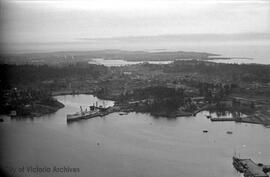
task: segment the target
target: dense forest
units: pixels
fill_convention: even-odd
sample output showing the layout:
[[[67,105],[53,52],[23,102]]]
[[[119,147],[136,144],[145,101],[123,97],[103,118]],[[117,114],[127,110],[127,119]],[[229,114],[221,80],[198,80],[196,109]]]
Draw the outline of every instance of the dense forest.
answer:
[[[21,85],[25,85],[46,80],[77,77],[89,77],[96,78],[108,72],[108,68],[104,66],[100,65],[81,64],[79,62],[78,64],[59,67],[60,66],[37,65],[10,65],[4,64],[0,65],[0,83],[2,89],[8,89],[13,86]]]
[[[47,113],[54,112],[60,108],[64,106],[64,105],[60,103],[56,100],[51,97],[50,93],[45,90],[23,90],[13,89],[8,92],[0,92],[0,114],[9,114],[12,110],[16,110],[16,114],[22,116],[29,115],[33,114],[37,112],[42,113],[40,112]]]
[[[144,103],[143,110],[139,110],[142,111],[152,112],[165,111],[167,112],[171,111],[175,111],[180,106],[184,104],[184,89],[179,89],[169,88],[162,86],[157,86],[155,87],[148,87],[134,90],[132,93],[124,94],[120,96],[118,101],[121,103],[133,100],[134,103],[137,104],[136,100],[140,100],[138,101],[145,100],[143,101]],[[136,108],[141,108],[136,105]]]
[[[87,62],[91,59],[96,58],[100,58],[112,60],[116,60],[123,59],[129,61],[167,61],[171,61],[179,59],[194,59],[205,60],[212,59],[208,56],[217,56],[219,55],[209,53],[197,52],[172,51],[168,52],[162,51],[164,52],[156,52],[136,51],[114,50],[99,50],[95,51],[90,51],[64,52],[42,53],[25,54],[13,55],[0,55],[0,61],[10,64],[27,64],[25,63],[37,65],[43,64],[54,65],[60,65],[70,63],[75,63],[84,61]]]
[[[175,97],[183,97],[184,95],[184,91],[183,89],[179,89],[169,88],[162,86],[157,86],[155,87],[148,87],[139,89],[135,89],[132,93],[123,94],[122,96],[123,100],[128,100],[132,99],[136,100],[149,99],[161,99]]]
[[[28,114],[34,110],[41,110],[35,114],[41,114],[55,111],[54,107],[62,107],[50,97],[54,92],[71,93],[90,93],[102,98],[113,99],[124,105],[130,105],[132,109],[141,112],[148,112],[156,114],[169,115],[173,112],[191,113],[200,107],[200,103],[196,103],[190,99],[196,97],[202,97],[205,104],[216,104],[221,107],[220,101],[232,94],[260,95],[264,96],[269,95],[270,71],[270,65],[246,64],[224,64],[194,60],[176,61],[170,64],[162,65],[152,64],[146,63],[135,65],[115,67],[108,67],[101,65],[94,65],[83,62],[65,65],[22,65],[0,64],[0,90],[1,104],[4,109],[0,111],[5,112],[16,110],[20,115]],[[13,108],[12,105],[18,105]]]
[[[250,64],[227,64],[208,62],[204,62],[196,60],[191,60],[193,61],[175,61],[174,64],[168,65],[169,66],[163,68],[163,71],[167,73],[187,72],[188,73],[199,73],[207,75],[213,75],[222,77],[226,77],[228,79],[235,81],[252,82],[256,82],[269,83],[270,81],[270,66],[268,65]]]
[[[9,88],[10,86],[14,86],[22,84],[27,84],[47,80],[66,78],[79,77],[89,77],[96,78],[102,75],[108,74],[109,70],[108,68],[102,65],[94,65],[83,63],[77,63],[64,66],[33,65],[16,65],[0,64],[0,82],[1,88]],[[139,67],[146,67],[151,70],[161,70],[165,73],[199,73],[205,75],[216,76],[221,78],[225,78],[232,81],[237,82],[239,81],[244,82],[255,82],[270,83],[270,65],[246,64],[241,65],[235,64],[222,64],[218,63],[206,62],[195,60],[189,61],[175,61],[174,63],[166,65],[160,65],[144,64]]]

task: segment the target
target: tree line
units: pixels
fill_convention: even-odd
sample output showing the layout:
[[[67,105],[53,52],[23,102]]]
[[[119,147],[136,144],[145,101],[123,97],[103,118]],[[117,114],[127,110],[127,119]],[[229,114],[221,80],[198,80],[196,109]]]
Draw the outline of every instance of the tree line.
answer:
[[[77,63],[79,64],[75,64],[59,67],[60,66],[37,65],[16,65],[0,64],[0,81],[1,89],[10,89],[11,87],[15,87],[19,85],[25,85],[37,82],[48,80],[65,78],[80,77],[89,77],[96,78],[108,72],[108,68],[104,66],[100,65],[83,64]]]
[[[270,65],[250,64],[226,64],[220,63],[206,62],[194,60],[190,61],[175,61],[174,63],[163,68],[163,71],[167,73],[175,73],[179,72],[188,73],[194,73],[196,72],[201,74],[210,75],[215,75],[221,77],[219,78],[224,78],[229,79],[233,81],[252,82],[256,82],[269,83],[270,81]]]

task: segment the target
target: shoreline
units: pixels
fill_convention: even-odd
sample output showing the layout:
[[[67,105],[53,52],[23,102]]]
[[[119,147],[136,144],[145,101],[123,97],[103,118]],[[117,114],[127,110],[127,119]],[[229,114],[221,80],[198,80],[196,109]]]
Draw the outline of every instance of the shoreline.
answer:
[[[72,90],[67,90],[65,91],[53,91],[51,95],[51,96],[55,97],[55,96],[70,95],[77,95],[81,94],[94,95],[94,93],[85,91],[75,91],[75,92]]]
[[[156,117],[174,118],[181,117],[187,117],[196,116],[196,114],[204,110],[207,110],[207,108],[213,108],[213,105],[209,104],[207,104],[193,111],[194,112],[179,111],[165,112],[167,111],[153,112],[145,111],[141,109],[135,107],[131,105],[127,104],[128,105],[115,105],[111,107],[107,107],[109,108],[104,112],[96,117],[101,117],[114,113],[122,113],[120,112],[128,113],[133,112],[144,113],[148,113],[153,116]],[[6,115],[11,117],[12,118],[24,118],[31,117],[29,118],[39,117],[57,112],[57,111],[65,106],[64,104],[60,102],[56,99],[54,99],[54,105],[49,105],[34,103],[31,109],[36,111],[30,111],[30,114],[26,115],[14,116],[8,115]],[[266,119],[262,122],[261,117],[266,117],[260,113],[261,114],[247,114],[247,118],[242,118],[238,120],[234,120],[235,122],[244,123],[252,123],[264,125],[269,125],[270,120]],[[80,91],[75,92],[69,91],[61,91],[53,93],[52,92],[52,97],[58,96],[71,95],[81,95],[79,94],[91,95],[95,96],[100,99],[107,99],[105,98],[101,98],[94,94],[95,93]],[[217,121],[222,121],[222,117],[220,120],[216,117]]]
[[[64,104],[60,102],[56,99],[53,105],[45,104],[35,103],[31,106],[30,110],[26,110],[30,113],[28,113],[24,115],[19,115],[3,114],[12,118],[31,118],[40,117],[46,115],[52,114],[56,112],[60,109],[65,107],[65,105]],[[16,109],[15,111],[17,112]]]

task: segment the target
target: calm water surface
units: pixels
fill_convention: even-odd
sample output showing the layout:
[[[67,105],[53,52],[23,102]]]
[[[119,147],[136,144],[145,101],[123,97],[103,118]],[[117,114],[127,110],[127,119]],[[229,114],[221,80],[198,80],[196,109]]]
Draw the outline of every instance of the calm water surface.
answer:
[[[0,156],[2,168],[12,167],[17,169],[22,167],[33,166],[52,168],[53,166],[60,167],[67,166],[80,169],[80,173],[41,173],[15,172],[16,176],[58,176],[107,177],[238,177],[242,176],[235,171],[232,165],[232,155],[236,152],[243,157],[251,158],[256,161],[270,164],[270,129],[261,125],[245,124],[231,122],[213,123],[204,116],[209,114],[205,112],[200,113],[195,117],[184,117],[175,119],[155,118],[147,114],[130,113],[121,117],[117,112],[101,118],[96,118],[75,122],[70,124],[66,124],[66,114],[78,111],[78,105],[86,106],[97,101],[101,104],[112,105],[114,102],[100,100],[90,95],[79,95],[77,96],[57,96],[56,98],[67,106],[53,114],[33,119],[11,119],[5,118],[5,122],[0,124],[1,141]],[[230,136],[226,131],[233,131]],[[206,129],[209,133],[202,133]]]
[[[144,63],[144,61],[129,61],[118,59],[120,60],[109,60],[107,59],[105,60],[101,58],[92,58],[94,59],[90,59],[89,64],[93,64],[109,66],[120,66],[136,64]],[[147,63],[154,64],[168,64],[174,62],[172,61],[147,61]]]
[[[95,59],[88,59],[91,60],[87,63],[91,64],[102,65],[110,67],[113,66],[122,66],[129,65],[138,64],[146,62],[150,64],[169,64],[175,62],[173,61],[128,61],[119,59],[115,60],[113,60],[98,58],[99,59],[93,58]],[[220,59],[206,60],[208,61],[218,63],[222,63],[239,64],[249,64],[254,63],[254,61],[253,59],[237,58],[233,58],[229,59]],[[194,60],[192,59],[178,59],[181,60]]]
[[[10,53],[31,53],[42,52],[65,51],[85,51],[94,50],[115,49],[137,51],[137,50],[146,51],[152,51],[156,52],[165,51],[186,51],[207,52],[211,53],[220,54],[221,56],[235,58],[233,57],[249,58],[253,58],[253,61],[247,60],[242,60],[235,63],[249,63],[270,64],[270,42],[269,38],[262,40],[199,40],[189,41],[173,40],[170,38],[162,40],[153,40],[119,41],[111,40],[82,42],[60,43],[29,44],[14,44],[2,46],[0,47],[0,51]]]

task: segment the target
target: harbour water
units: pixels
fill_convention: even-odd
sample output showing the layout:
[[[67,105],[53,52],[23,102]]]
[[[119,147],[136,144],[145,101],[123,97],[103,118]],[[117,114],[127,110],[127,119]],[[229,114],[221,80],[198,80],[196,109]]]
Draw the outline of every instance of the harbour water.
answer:
[[[109,60],[107,59],[105,60],[101,58],[93,58],[95,59],[90,59],[89,64],[93,64],[109,66],[109,67],[112,66],[122,66],[126,65],[139,64],[144,62],[142,61],[129,61],[118,59],[120,60]],[[147,63],[154,64],[168,64],[174,62],[172,61],[147,61]]]
[[[207,112],[201,112],[195,117],[180,117],[175,119],[159,118],[152,117],[148,114],[132,113],[121,115],[114,113],[101,118],[83,120],[67,124],[65,115],[79,111],[79,105],[86,106],[97,101],[101,104],[113,105],[113,102],[100,100],[90,95],[80,95],[74,96],[68,95],[55,97],[66,106],[53,114],[37,118],[11,119],[6,116],[0,126],[1,145],[0,152],[0,166],[7,170],[16,169],[15,176],[34,176],[49,177],[53,176],[107,177],[162,177],[166,176],[173,177],[240,177],[232,165],[232,156],[236,153],[243,158],[251,158],[255,161],[270,164],[270,140],[270,129],[260,125],[230,122],[212,122],[206,118]],[[23,167],[46,168],[51,170],[40,172],[29,171],[18,172]],[[80,170],[70,172],[52,171],[55,168],[75,168]],[[229,130],[233,134],[226,134]],[[209,131],[205,134],[203,130]]]
[[[114,66],[121,66],[139,64],[146,62],[144,61],[128,61],[121,59],[114,60],[98,58],[99,59],[93,58],[95,59],[88,59],[91,60],[87,63],[91,64],[102,65],[109,67]],[[252,59],[240,58],[230,58],[228,59],[216,59],[206,60],[208,61],[218,63],[222,63],[239,64],[251,64],[256,62]],[[173,61],[146,61],[147,63],[152,64],[169,64],[175,62]],[[194,60],[192,59],[178,59],[181,60]]]

